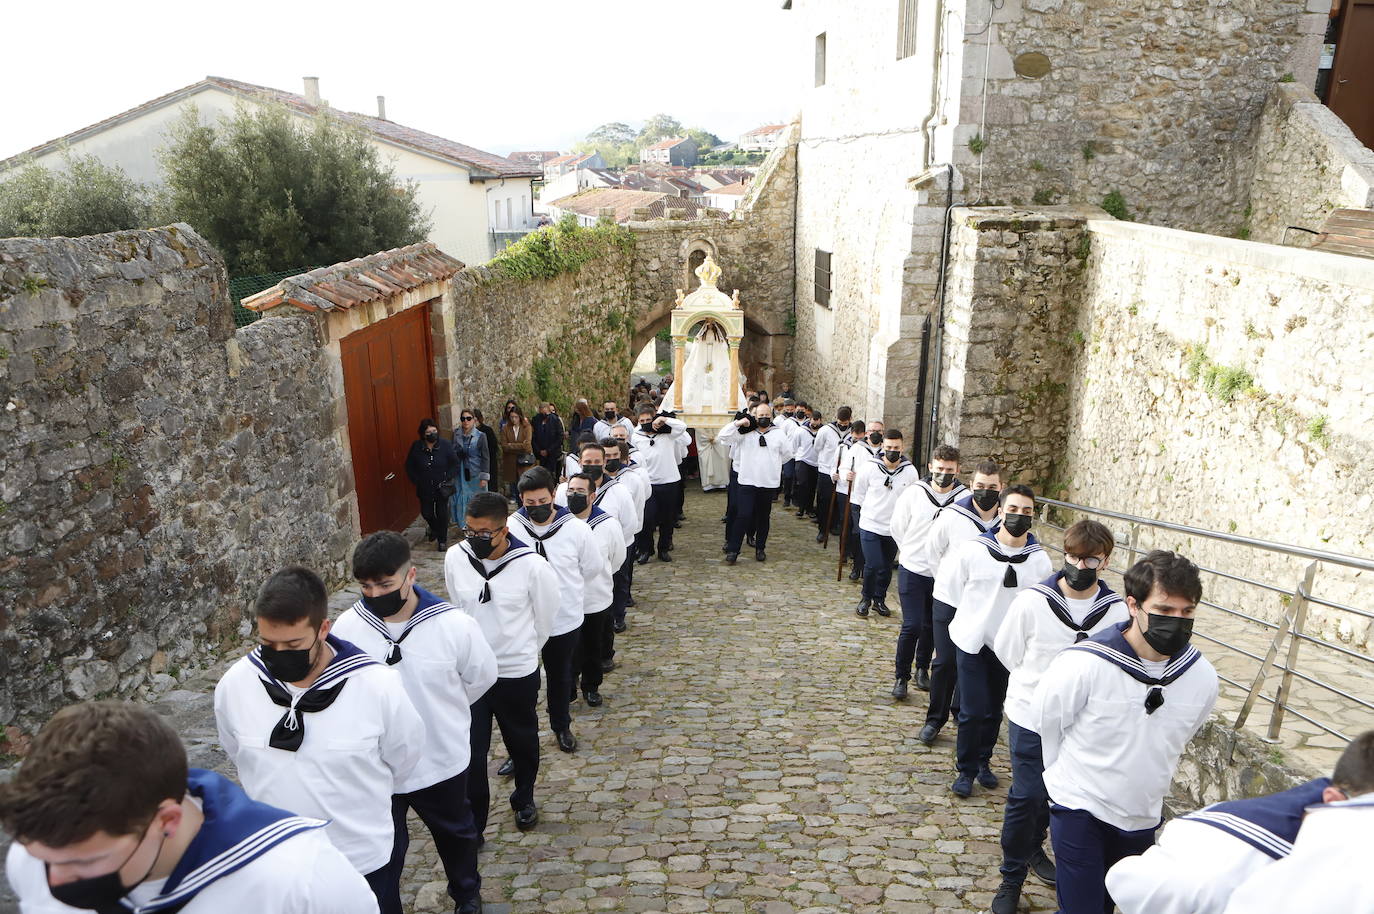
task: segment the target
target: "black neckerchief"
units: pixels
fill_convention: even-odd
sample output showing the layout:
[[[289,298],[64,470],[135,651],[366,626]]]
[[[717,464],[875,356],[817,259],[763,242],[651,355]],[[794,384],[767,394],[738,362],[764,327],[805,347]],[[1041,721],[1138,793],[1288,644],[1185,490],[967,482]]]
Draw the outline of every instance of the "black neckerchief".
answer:
[[[484,581],[483,587],[479,593],[478,604],[484,604],[492,601],[492,596],[489,584],[490,579],[496,576],[515,560],[525,555],[537,555],[535,551],[508,533],[509,542],[507,552],[499,561],[498,565],[488,572],[482,559],[478,559],[469,549],[464,549],[464,554],[475,571],[481,576]]]
[[[937,508],[943,508],[953,503],[966,489],[962,483],[956,481],[955,486],[947,493],[936,493],[928,479],[920,479],[917,485],[923,491],[931,505]],[[942,497],[945,501],[939,501]]]
[[[336,653],[313,684],[295,699],[284,683],[272,676],[261,659],[261,648],[255,648],[248,658],[259,671],[259,680],[273,703],[288,710],[272,730],[269,740],[270,747],[292,752],[297,752],[303,743],[306,723],[301,714],[326,710],[340,695],[350,675],[362,668],[377,662],[354,645],[330,635],[325,640]]]
[[[874,461],[878,468],[885,476],[884,487],[888,488],[892,488],[892,479],[899,475],[903,469],[915,466],[904,456],[900,459],[896,467],[889,469],[884,459],[874,454]]]
[[[1146,695],[1144,705],[1147,715],[1152,714],[1165,703],[1163,688],[1179,678],[1203,655],[1191,645],[1169,659],[1161,677],[1155,678],[1150,676],[1139,657],[1124,637],[1124,632],[1132,623],[1131,619],[1113,626],[1110,626],[1090,638],[1070,646],[1065,650],[1084,650],[1115,665],[1134,679],[1150,687]]]
[[[1068,610],[1067,599],[1057,585],[1064,574],[1060,571],[1030,588],[1043,596],[1057,619],[1076,633],[1075,643],[1088,639],[1092,629],[1097,626],[1115,604],[1122,602],[1121,597],[1103,582],[1098,580],[1098,590],[1088,613],[1081,624],[1075,622]]]
[[[526,509],[522,507],[515,516],[522,524],[534,542],[534,549],[537,554],[547,559],[547,553],[544,545],[544,541],[556,535],[573,515],[566,507],[557,507],[554,515],[544,533],[537,532],[534,528],[534,522],[530,519]]]
[[[354,605],[353,609],[360,619],[385,639],[388,649],[385,661],[387,665],[395,665],[403,659],[400,645],[419,624],[455,608],[449,603],[435,599],[435,602],[419,605],[405,624],[399,637],[393,640],[384,620],[380,619],[369,610],[361,600]],[[434,597],[417,585],[413,585],[418,600],[428,597]]]
[[[1001,586],[1008,588],[1014,588],[1018,586],[1018,578],[1014,566],[1023,563],[1034,553],[1044,550],[1032,533],[1027,535],[1027,543],[1013,554],[1008,554],[1003,551],[1002,544],[996,538],[995,530],[980,534],[980,538],[986,541],[985,545],[990,556],[996,561],[1008,564]]]

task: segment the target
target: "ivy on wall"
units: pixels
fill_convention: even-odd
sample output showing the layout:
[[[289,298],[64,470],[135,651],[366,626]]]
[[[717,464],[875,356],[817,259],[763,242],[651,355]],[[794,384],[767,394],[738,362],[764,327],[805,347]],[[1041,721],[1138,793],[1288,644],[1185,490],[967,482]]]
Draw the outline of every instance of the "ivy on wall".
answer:
[[[528,234],[499,252],[488,264],[492,277],[528,281],[548,279],[579,270],[587,263],[613,250],[633,252],[635,238],[628,230],[605,218],[592,227],[581,226],[572,214],[566,214],[556,224]]]

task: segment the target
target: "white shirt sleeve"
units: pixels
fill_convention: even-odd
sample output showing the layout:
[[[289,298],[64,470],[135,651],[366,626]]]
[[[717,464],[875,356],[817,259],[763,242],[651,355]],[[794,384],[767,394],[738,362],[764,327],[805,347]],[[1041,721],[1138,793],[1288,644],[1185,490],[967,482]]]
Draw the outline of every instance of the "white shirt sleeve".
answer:
[[[227,725],[225,705],[226,701],[225,695],[226,691],[225,678],[230,674],[226,671],[217,684],[214,693],[214,709],[219,741],[221,746],[231,760],[237,764],[237,758],[239,746],[231,728]]]
[[[597,540],[595,532],[589,527],[583,526],[582,531],[585,534],[580,545],[579,558],[579,566],[584,582],[600,575],[609,575],[610,571],[607,566],[607,559]]]
[[[1030,633],[1030,613],[1034,607],[1031,601],[1042,599],[1036,595],[1024,598],[1020,593],[1012,601],[994,638],[993,650],[1002,664],[1009,672],[1019,666],[1025,655],[1027,643]]]
[[[911,522],[912,518],[911,506],[913,502],[911,496],[917,487],[912,486],[903,491],[896,501],[889,525],[891,537],[900,544],[904,539],[907,525]]]
[[[738,425],[736,425],[736,420],[732,420],[721,429],[717,436],[717,441],[729,446],[734,444],[742,435],[742,431]]]
[[[302,861],[299,878],[281,892],[283,904],[277,910],[284,914],[379,914],[378,904],[366,881],[328,841],[321,832],[317,832],[319,841],[324,845],[312,859]]]
[[[470,616],[462,614],[463,626],[465,630],[467,647],[458,663],[458,671],[470,705],[486,693],[498,678],[498,660],[482,632],[479,624]]]
[[[1065,736],[1080,712],[1087,704],[1090,688],[1090,678],[1074,655],[1082,652],[1065,651],[1054,659],[1042,677],[1032,702],[1032,710],[1037,722],[1036,731],[1041,737],[1044,767],[1049,768],[1056,760]]]
[[[945,556],[941,562],[936,574],[934,593],[944,602],[957,609],[962,598],[962,592],[967,580],[967,564],[962,550],[957,550]]]
[[[561,599],[557,574],[547,561],[530,562],[534,569],[531,575],[530,588],[530,595],[538,644],[541,648],[550,636],[553,621]]]

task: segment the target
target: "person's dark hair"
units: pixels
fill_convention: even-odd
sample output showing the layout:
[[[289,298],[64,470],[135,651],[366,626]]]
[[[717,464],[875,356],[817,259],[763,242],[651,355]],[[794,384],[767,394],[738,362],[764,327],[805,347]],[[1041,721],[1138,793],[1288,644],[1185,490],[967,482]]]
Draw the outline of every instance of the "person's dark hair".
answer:
[[[597,440],[593,431],[584,431],[578,437],[576,442],[575,449],[579,454],[584,446],[588,444],[594,444]]]
[[[1339,758],[1333,771],[1332,778],[1333,785],[1352,798],[1374,791],[1374,729],[1363,733],[1350,742]]]
[[[990,459],[985,459],[978,462],[975,468],[975,474],[990,476],[997,476],[1000,482],[1001,474],[1001,467],[997,462]]]
[[[579,479],[587,481],[589,488],[589,492],[595,492],[597,485],[596,481],[592,479],[589,475],[579,472],[568,477],[569,482],[574,479]]]
[[[866,429],[866,423],[862,420],[854,420],[851,424],[850,433],[857,436],[858,434],[863,433]]]
[[[621,459],[625,460],[629,459],[630,451],[630,446],[628,440],[612,439],[617,447],[620,454]]]
[[[1065,531],[1063,543],[1066,552],[1080,557],[1101,554],[1109,557],[1114,549],[1115,539],[1110,530],[1099,522],[1087,518],[1074,523]]]
[[[378,531],[365,536],[355,547],[352,557],[352,575],[355,580],[362,581],[378,580],[393,575],[411,561],[411,545],[403,535],[393,531]]]
[[[542,466],[535,466],[528,469],[520,476],[517,486],[517,491],[522,495],[528,492],[546,488],[552,496],[556,492],[557,485],[550,471]]]
[[[748,404],[750,407],[757,406],[761,402],[760,398],[756,395],[748,397]]]
[[[465,512],[465,518],[499,520],[503,522],[508,518],[508,504],[506,498],[496,492],[484,491],[472,496],[468,501]]]
[[[618,450],[620,446],[620,439],[613,436],[608,436],[601,439],[598,443],[604,451],[608,451],[613,448]]]
[[[311,570],[301,566],[291,566],[274,573],[259,589],[254,607],[255,617],[283,624],[294,624],[305,618],[312,628],[318,630],[327,617],[328,601],[328,592],[321,578]]]
[[[574,406],[574,411],[580,418],[592,418],[591,408],[585,399],[579,399]]]
[[[1009,496],[1014,495],[1019,495],[1030,499],[1034,505],[1035,499],[1035,495],[1033,490],[1030,486],[1023,484],[1017,484],[1002,488],[999,498],[1000,504],[1004,506]]]
[[[437,423],[431,418],[425,418],[420,421],[417,431],[418,437],[423,438],[427,428],[432,427],[438,428]]]
[[[101,701],[68,706],[57,712],[36,736],[20,770],[10,782],[0,785],[0,826],[15,840],[62,848],[84,841],[100,831],[113,836],[133,835],[146,828],[163,800],[181,800],[187,792],[188,765],[185,750],[174,728],[147,707],[127,702]]]
[[[838,421],[849,421],[852,417],[852,408],[849,406],[841,406],[837,411],[836,416]]]
[[[901,430],[897,428],[889,428],[884,431],[884,440],[903,440],[903,434]]]
[[[522,409],[517,405],[508,412],[508,422],[514,421],[514,417],[519,416],[519,424],[527,424],[528,421]]]
[[[477,424],[484,424],[485,421],[482,414],[481,410],[477,408],[473,408],[471,411],[474,416],[475,416]]]
[[[646,416],[653,417],[656,411],[656,407],[650,402],[641,401],[636,410],[636,413],[641,419]]]
[[[957,464],[960,459],[960,452],[958,448],[947,444],[936,447],[932,453],[932,461],[951,461]]]
[[[1202,586],[1198,568],[1188,559],[1176,553],[1166,550],[1152,550],[1128,569],[1124,575],[1124,589],[1127,595],[1134,598],[1138,605],[1142,606],[1156,585],[1167,595],[1182,597],[1195,604],[1201,600]]]
[[[605,451],[605,447],[600,443],[593,439],[588,439],[580,443],[578,451],[579,456],[589,449],[594,450],[601,451],[604,456]]]
[[[761,400],[768,400],[770,399],[768,391],[761,388],[757,393]]]

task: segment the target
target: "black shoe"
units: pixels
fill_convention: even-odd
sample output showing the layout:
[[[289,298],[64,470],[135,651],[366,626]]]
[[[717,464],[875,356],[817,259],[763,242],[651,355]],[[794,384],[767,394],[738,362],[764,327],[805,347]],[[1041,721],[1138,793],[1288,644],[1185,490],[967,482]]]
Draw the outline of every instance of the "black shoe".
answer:
[[[675,548],[675,544],[671,544],[667,547],[667,551],[672,552]]]
[[[930,691],[931,684],[929,672],[924,669],[918,669],[916,673],[916,688],[921,691],[928,692]]]
[[[634,608],[637,604],[634,598],[628,596],[625,603],[626,607]]]
[[[792,503],[790,499],[784,499],[783,504],[784,509],[789,509],[793,507]]]
[[[584,692],[584,698],[587,705],[591,707],[599,707],[604,703],[599,691],[593,691]]]
[[[513,760],[508,758],[502,764],[497,770],[498,777],[512,777],[514,773],[514,765]]]
[[[724,516],[722,516],[721,520],[720,518],[720,523],[725,524],[728,522],[728,515]]]
[[[728,552],[725,557],[724,563],[728,565],[735,565],[738,558],[738,553],[734,552]]]
[[[1048,856],[1042,847],[1037,850],[1030,860],[1028,867],[1029,873],[1045,885],[1053,887],[1056,883],[1056,865]]]
[[[437,543],[437,552],[445,552],[448,547],[447,541],[443,540],[439,540]]]
[[[658,552],[658,557],[660,562],[671,562],[672,559],[668,551],[662,550]]]
[[[680,529],[683,525],[683,519],[679,519],[674,522],[674,529]]]
[[[875,603],[873,608],[879,616],[886,617],[890,617],[892,613],[891,609],[884,603],[886,602],[880,600]]]
[[[927,723],[920,730],[917,737],[919,741],[928,746],[932,744],[937,738],[941,729],[933,724]]]
[[[601,660],[601,669],[603,673],[608,673],[614,671],[616,668],[616,664],[614,660],[609,658]]]
[[[755,550],[755,555],[756,561],[761,562],[766,561],[766,554],[764,549],[760,548]]]
[[[455,914],[482,914],[483,910],[483,906],[480,897],[475,897],[457,906],[455,910]]]
[[[432,530],[427,530],[425,537],[426,542],[433,541],[435,540],[435,536]]]
[[[815,540],[817,544],[824,542],[826,538],[824,533],[822,531],[816,535]]]
[[[999,786],[1000,781],[987,765],[983,765],[979,769],[976,776],[977,782],[983,787],[987,789],[994,789]]]
[[[989,909],[990,914],[1016,914],[1021,894],[1022,885],[1019,881],[1015,881],[1004,877]]]
[[[627,622],[623,619],[613,621],[612,628],[615,633],[619,634],[625,632],[627,628]]]
[[[567,753],[571,753],[575,751],[578,745],[576,738],[569,729],[556,732],[557,743],[561,751]]]
[[[908,684],[907,680],[900,678],[896,678],[891,693],[891,697],[900,700],[908,698]]]
[[[755,547],[755,535],[751,533],[748,534],[746,534],[745,540],[745,544],[750,547]]]
[[[802,518],[806,516],[806,511],[803,509],[799,509],[795,515],[798,518]]]
[[[647,564],[652,558],[652,553],[646,552],[636,557],[636,564],[643,565]]]
[[[972,779],[966,775],[960,774],[951,785],[951,789],[953,793],[962,798],[968,798],[972,795],[973,789]]]
[[[855,568],[849,573],[848,580],[851,582],[858,582],[862,580],[862,572],[859,568]]]
[[[521,831],[528,831],[534,828],[537,824],[539,820],[539,816],[536,804],[532,803],[527,806],[515,811],[515,823],[517,828]]]
[[[806,517],[812,520],[817,520],[818,518],[817,512],[815,510],[811,510],[806,513]]]
[[[866,600],[861,600],[857,606],[856,606],[854,611],[857,616],[866,618],[869,613],[869,602]]]
[[[722,550],[720,550],[724,553],[728,553],[729,549],[728,543],[727,543],[722,546]]]

